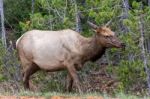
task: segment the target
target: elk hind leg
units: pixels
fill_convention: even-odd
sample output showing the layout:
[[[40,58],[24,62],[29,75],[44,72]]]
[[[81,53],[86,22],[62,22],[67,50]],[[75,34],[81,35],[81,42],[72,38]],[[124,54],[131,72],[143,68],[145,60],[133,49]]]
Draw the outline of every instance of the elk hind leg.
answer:
[[[29,63],[23,74],[23,78],[24,88],[26,89],[30,89],[29,80],[31,75],[35,73],[35,72],[39,70],[39,68],[35,63],[31,63],[30,65]]]

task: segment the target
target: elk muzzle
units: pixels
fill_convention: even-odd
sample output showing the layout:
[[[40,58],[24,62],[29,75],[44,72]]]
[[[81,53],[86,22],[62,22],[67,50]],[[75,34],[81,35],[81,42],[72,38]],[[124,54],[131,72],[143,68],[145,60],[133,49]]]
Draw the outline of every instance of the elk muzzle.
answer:
[[[121,43],[121,47],[124,51],[126,46],[125,44],[126,43]]]

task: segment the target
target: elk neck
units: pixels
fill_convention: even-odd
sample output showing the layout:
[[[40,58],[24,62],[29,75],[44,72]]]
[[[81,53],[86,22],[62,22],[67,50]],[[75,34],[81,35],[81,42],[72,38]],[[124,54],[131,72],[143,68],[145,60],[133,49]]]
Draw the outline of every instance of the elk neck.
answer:
[[[93,37],[87,38],[86,39],[83,43],[82,45],[83,49],[83,55],[82,60],[83,58],[83,63],[87,61],[95,61],[99,59],[105,52],[106,48],[101,45],[99,44],[101,43],[98,43],[97,37],[95,34]]]

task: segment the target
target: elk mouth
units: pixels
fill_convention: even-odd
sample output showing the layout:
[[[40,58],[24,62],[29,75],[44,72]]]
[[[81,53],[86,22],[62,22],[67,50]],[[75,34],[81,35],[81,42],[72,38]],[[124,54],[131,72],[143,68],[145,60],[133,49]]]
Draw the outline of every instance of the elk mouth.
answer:
[[[125,49],[126,46],[125,43],[121,43],[119,44],[113,45],[117,48]]]
[[[121,47],[124,51],[126,46],[125,44],[126,43],[121,43]]]

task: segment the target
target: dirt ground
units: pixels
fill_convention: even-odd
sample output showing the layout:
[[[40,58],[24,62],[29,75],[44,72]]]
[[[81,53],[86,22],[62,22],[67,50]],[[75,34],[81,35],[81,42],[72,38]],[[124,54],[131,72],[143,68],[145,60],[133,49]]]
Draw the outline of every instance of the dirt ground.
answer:
[[[0,99],[104,99],[104,98],[100,96],[98,97],[94,96],[96,97],[91,96],[85,97],[71,97],[59,96],[45,97],[39,97],[25,96],[0,96]],[[120,99],[118,98],[106,98],[109,99]]]

